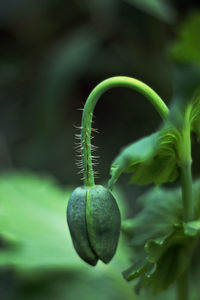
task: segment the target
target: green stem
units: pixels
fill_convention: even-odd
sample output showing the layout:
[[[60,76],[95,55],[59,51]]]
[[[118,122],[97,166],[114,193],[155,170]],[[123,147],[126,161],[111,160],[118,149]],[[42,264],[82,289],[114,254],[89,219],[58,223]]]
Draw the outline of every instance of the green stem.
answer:
[[[180,165],[181,181],[182,198],[183,216],[183,222],[188,222],[193,220],[194,218],[194,204],[192,184],[192,174],[191,167],[192,163],[191,154],[191,144],[190,131],[190,127],[185,126],[183,130],[183,143],[181,148],[183,154],[182,159],[182,164]],[[180,277],[177,281],[176,285],[177,287],[177,300],[189,300],[189,270],[187,269]]]
[[[190,134],[191,130],[190,125],[190,114],[186,111],[185,117],[180,138],[181,136],[181,142],[178,151],[180,158],[180,168],[182,197],[183,213],[183,221],[186,222],[192,221],[194,218],[194,204],[193,200],[192,181],[192,174],[191,167],[192,163],[191,150],[191,138]]]
[[[188,281],[189,283],[188,276],[188,271],[186,270],[177,281],[176,290],[176,296],[177,300],[189,300],[189,292]]]
[[[189,161],[184,163],[181,167],[181,183],[182,193],[183,213],[183,221],[186,222],[192,221],[194,218],[194,208],[193,197],[192,184],[192,180],[191,165],[192,163],[190,159]]]
[[[119,77],[114,77],[107,79],[103,81],[94,88],[90,94],[85,104],[82,118],[81,131],[81,147],[83,172],[84,181],[84,185],[88,187],[94,186],[95,182],[94,181],[94,175],[92,163],[91,148],[91,126],[93,113],[95,106],[101,95],[111,88],[118,87],[127,87],[137,91],[146,97],[155,108],[160,115],[162,119],[166,118],[169,111],[167,107],[163,101],[156,92],[152,90],[149,86],[140,81],[130,77],[118,76]]]

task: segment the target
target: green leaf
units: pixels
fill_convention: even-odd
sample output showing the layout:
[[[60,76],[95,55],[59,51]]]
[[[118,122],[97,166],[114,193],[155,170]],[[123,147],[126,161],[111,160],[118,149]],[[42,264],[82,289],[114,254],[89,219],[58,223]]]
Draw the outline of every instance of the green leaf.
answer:
[[[189,223],[185,223],[183,224],[184,228],[184,233],[189,236],[193,237],[194,236],[198,236],[196,235],[200,234],[200,219],[196,219],[198,220],[187,222]]]
[[[143,254],[144,246],[147,240],[153,239],[157,239],[161,237],[165,236],[172,232],[175,224],[180,224],[182,215],[181,191],[178,189],[167,189],[159,187],[151,189],[145,193],[138,199],[138,203],[141,207],[141,212],[132,219],[125,220],[122,224],[122,231],[128,241],[129,246],[133,248],[134,252],[138,253],[140,258]]]
[[[8,268],[9,274],[5,274],[6,282],[1,283],[0,289],[2,294],[2,283],[3,285],[3,293],[2,297],[4,297],[4,290],[9,292],[13,288],[10,299],[20,300],[31,299],[31,300],[56,299],[60,300],[65,299],[71,300],[76,299],[90,300],[94,299],[117,300],[126,299],[124,300],[139,299],[133,295],[131,287],[127,285],[120,274],[120,270],[127,265],[128,251],[120,241],[116,255],[109,266],[99,263],[95,269],[82,262],[74,250],[68,228],[66,222],[66,210],[67,202],[71,193],[71,189],[67,190],[62,189],[50,178],[41,178],[29,173],[12,173],[0,176],[0,264],[1,268],[0,277],[4,277],[3,270]],[[9,276],[14,279],[14,286],[10,285]],[[115,193],[119,196],[120,193],[119,189]]]
[[[178,170],[176,152],[177,131],[172,127],[165,127],[159,131],[136,142],[126,147],[116,158],[113,162],[111,166],[111,178],[109,182],[110,189],[115,184],[119,177],[123,173],[133,173],[130,182],[140,185],[154,183],[158,185],[165,182],[172,182],[177,178],[178,174]]]
[[[81,261],[74,249],[66,220],[66,212],[67,204],[71,191],[62,189],[50,178],[41,178],[29,173],[11,173],[9,174],[0,176],[0,241],[4,248],[0,248],[0,265],[5,266],[9,265],[14,266],[16,270],[20,269],[27,270],[53,268],[59,269],[74,268],[82,268],[87,265]],[[121,199],[124,196],[118,188],[114,193],[117,198],[120,208],[122,208],[122,214],[124,214],[126,209],[124,203]],[[123,265],[126,260],[123,254],[124,250],[120,252],[121,245],[116,255],[118,262]],[[112,264],[115,264],[115,259],[113,259]]]
[[[200,85],[198,82],[198,88],[196,87],[194,91],[193,89],[192,95],[190,92],[190,98],[189,98],[184,99],[183,95],[179,98],[175,99],[171,108],[171,111],[169,116],[166,122],[166,125],[176,128],[177,132],[179,131],[183,135],[186,129],[187,130],[188,129],[196,133],[199,140],[200,134],[200,124],[199,126],[200,120]],[[180,147],[184,148],[181,144],[181,136],[179,136],[179,142],[177,143],[178,147]]]
[[[190,122],[191,130],[197,134],[197,137],[199,141],[200,139],[200,89],[197,89],[194,96],[192,99],[189,104],[190,114]]]
[[[196,216],[197,220],[186,223],[182,223],[182,216],[181,189],[175,189],[154,188],[149,191],[139,198],[139,202],[142,206],[142,210],[135,218],[127,220],[123,222],[122,231],[128,244],[132,250],[134,264],[123,273],[125,278],[129,281],[138,278],[138,282],[135,287],[137,293],[144,287],[149,286],[152,293],[157,293],[166,289],[183,273],[190,263],[193,253],[193,251],[200,236],[200,212],[199,208],[200,204],[199,192],[200,188],[200,179],[193,184],[195,208]]]
[[[29,270],[58,269],[78,269],[85,267],[76,253],[73,247],[66,220],[66,212],[67,202],[72,190],[63,190],[57,186],[53,180],[49,178],[47,179],[38,177],[28,173],[14,173],[0,176],[0,245],[4,246],[0,250],[0,266],[14,266],[16,270]],[[123,256],[119,250],[118,259],[122,265],[126,259]],[[119,189],[114,192],[118,200],[123,196]],[[125,207],[123,202],[123,210],[125,214]]]
[[[63,269],[67,267],[79,265],[79,260],[71,245],[71,239],[67,229],[65,213],[70,191],[63,191],[57,187],[53,181],[39,178],[29,174],[8,174],[10,175],[0,177],[0,235],[4,242],[5,247],[0,250],[0,265],[13,265],[17,268],[21,269],[48,268],[59,268]]]
[[[61,300],[65,299],[70,300],[78,299],[89,300],[103,300],[101,299],[110,300],[139,300],[139,298],[134,294],[132,289],[122,277],[120,272],[111,266],[107,267],[100,263],[97,268],[84,267],[83,263],[78,270],[74,269],[68,269],[61,271],[55,270],[48,270],[48,272],[38,272],[30,275],[26,273],[26,274],[18,278],[18,288],[15,294],[14,300],[25,300],[29,299],[34,300]],[[8,300],[12,298],[4,298]]]
[[[126,280],[129,281],[133,280],[143,274],[147,272],[148,271],[149,263],[145,260],[147,259],[141,259],[133,264],[133,265],[123,272],[123,275]]]
[[[177,225],[172,232],[165,236],[155,239],[148,240],[145,245],[146,258],[141,264],[133,269],[132,267],[124,272],[124,277],[129,281],[138,277],[141,277],[136,287],[137,293],[142,288],[150,285],[151,292],[154,294],[162,291],[168,288],[172,283],[176,281],[183,272],[188,268],[196,241],[195,236],[187,235],[181,225]]]
[[[146,243],[145,248],[147,255],[147,260],[154,264],[154,270],[149,276],[145,276],[143,285],[145,286],[150,284],[152,293],[156,293],[166,289],[174,282],[178,279],[182,273],[188,268],[192,255],[193,249],[196,243],[196,239],[192,238],[184,233],[182,226],[178,226],[174,228],[174,232],[167,236],[161,238],[157,240],[151,240]]]
[[[171,48],[171,53],[175,60],[181,62],[193,63],[200,64],[200,42],[199,37],[200,17],[200,13],[198,12],[194,12],[188,16],[181,25],[178,31],[178,38],[177,40]]]

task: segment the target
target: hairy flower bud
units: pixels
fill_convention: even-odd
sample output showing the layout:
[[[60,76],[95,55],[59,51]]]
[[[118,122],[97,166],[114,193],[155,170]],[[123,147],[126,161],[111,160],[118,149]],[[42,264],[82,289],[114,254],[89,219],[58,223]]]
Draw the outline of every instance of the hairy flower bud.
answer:
[[[120,231],[120,226],[121,220],[118,206],[111,192],[101,185],[97,185],[90,188],[82,186],[75,189],[69,199],[67,211],[67,220],[74,246],[80,257],[89,264],[94,266],[100,258],[105,264],[110,261],[114,255],[117,247]]]

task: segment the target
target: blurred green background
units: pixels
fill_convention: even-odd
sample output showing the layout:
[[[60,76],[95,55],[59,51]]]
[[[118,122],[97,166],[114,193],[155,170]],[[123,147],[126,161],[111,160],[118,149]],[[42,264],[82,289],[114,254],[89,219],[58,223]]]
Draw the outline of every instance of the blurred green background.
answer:
[[[112,263],[107,266],[100,264],[95,268],[89,267],[78,258],[72,247],[65,220],[65,211],[69,195],[73,187],[80,185],[80,179],[75,166],[74,135],[79,132],[73,125],[79,126],[81,119],[81,109],[92,88],[102,80],[111,76],[120,75],[132,76],[150,85],[164,100],[167,104],[174,98],[191,98],[195,88],[200,85],[200,6],[198,1],[126,0],[73,0],[68,2],[63,0],[8,0],[0,2],[0,170],[0,299],[79,299],[138,299],[132,291],[132,287],[123,280],[120,272],[128,265],[130,256],[127,249],[122,245]],[[152,133],[160,124],[160,117],[143,97],[132,91],[124,89],[114,89],[104,95],[95,110],[95,126],[101,132],[95,136],[94,143],[99,146],[98,153],[101,157],[98,169],[100,173],[97,183],[108,181],[110,163],[118,153],[121,147],[145,135]],[[144,190],[135,186],[127,186],[127,177],[123,176],[120,182],[124,192],[118,189],[119,198],[126,198],[121,203],[124,218],[132,216],[137,210],[134,199]],[[194,177],[199,175],[200,149],[194,138],[193,165]]]

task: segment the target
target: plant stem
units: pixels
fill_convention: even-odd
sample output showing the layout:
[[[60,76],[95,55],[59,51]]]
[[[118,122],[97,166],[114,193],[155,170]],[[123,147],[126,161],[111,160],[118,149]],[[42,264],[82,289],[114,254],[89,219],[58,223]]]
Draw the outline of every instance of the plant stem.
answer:
[[[137,91],[146,97],[155,108],[160,115],[162,119],[166,118],[169,110],[163,101],[156,92],[147,85],[140,81],[133,78],[121,76],[112,77],[103,81],[94,88],[87,99],[84,108],[82,117],[81,132],[81,147],[82,161],[83,171],[84,185],[88,187],[94,186],[94,175],[92,163],[91,146],[91,126],[93,113],[95,106],[99,99],[102,94],[108,90],[115,87],[127,87]]]
[[[191,144],[190,131],[190,127],[185,127],[184,129],[182,150],[185,155],[183,162],[180,167],[181,177],[182,202],[183,212],[183,222],[188,222],[193,220],[194,218],[194,203],[193,196],[192,179],[191,164],[192,166],[191,151]],[[177,284],[177,300],[189,300],[189,270],[187,269],[180,277],[177,281],[176,286]]]
[[[190,123],[190,115],[188,111],[186,111],[182,129],[181,140],[182,142],[178,151],[180,156],[180,162],[181,184],[182,195],[183,215],[183,221],[186,222],[192,221],[194,218],[194,207],[192,185],[192,173],[191,168],[192,164],[191,149],[191,141],[190,130],[191,132]]]
[[[191,164],[191,160],[182,165],[181,168],[181,184],[182,192],[183,212],[183,221],[186,222],[192,221],[194,218],[194,205],[193,200],[192,181]]]
[[[194,206],[193,199],[192,182],[191,163],[192,165],[191,158],[189,161],[184,163],[181,167],[181,185],[182,193],[183,213],[183,221],[186,222],[192,221],[194,218]],[[177,300],[189,300],[189,279],[188,277],[189,273],[188,268],[180,277],[177,281]]]
[[[189,282],[188,277],[188,270],[186,270],[177,281],[176,288],[177,288],[176,291],[176,296],[177,300],[189,300],[189,293],[188,280]]]

